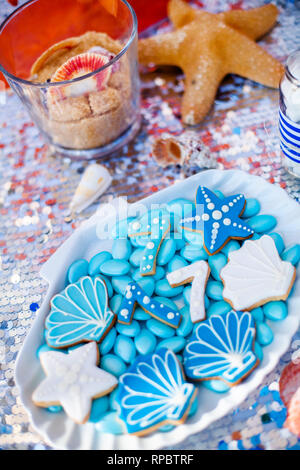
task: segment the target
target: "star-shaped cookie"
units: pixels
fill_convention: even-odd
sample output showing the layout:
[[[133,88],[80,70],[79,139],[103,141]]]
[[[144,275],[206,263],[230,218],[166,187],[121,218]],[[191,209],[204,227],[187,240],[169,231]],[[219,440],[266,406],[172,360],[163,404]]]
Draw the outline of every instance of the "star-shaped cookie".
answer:
[[[254,232],[240,216],[243,212],[245,207],[245,200],[244,195],[240,194],[220,199],[211,191],[207,187],[199,186],[196,195],[196,203],[195,208],[192,214],[186,218],[182,219],[180,225],[185,230],[201,233],[203,234],[203,246],[208,254],[212,255],[220,251],[225,244],[231,239],[240,239],[244,240],[253,236]]]
[[[182,102],[182,118],[184,123],[188,125],[195,125],[202,121],[213,104],[220,83],[227,74],[236,74],[270,87],[277,88],[284,69],[283,65],[254,42],[268,32],[275,25],[278,12],[276,6],[272,4],[248,10],[236,10],[215,14],[193,8],[182,0],[170,0],[168,7],[169,18],[175,27],[175,31],[139,40],[139,59],[142,64],[171,65],[180,67],[185,72],[185,90]]]
[[[62,352],[52,351],[43,352],[40,357],[41,363],[47,377],[40,384],[34,392],[32,397],[33,401],[37,406],[46,407],[54,405],[61,405],[70,418],[77,423],[84,423],[88,419],[91,407],[92,399],[98,397],[108,394],[117,386],[118,381],[113,375],[97,367],[98,359],[98,348],[96,342],[91,342],[75,349],[66,354]]]

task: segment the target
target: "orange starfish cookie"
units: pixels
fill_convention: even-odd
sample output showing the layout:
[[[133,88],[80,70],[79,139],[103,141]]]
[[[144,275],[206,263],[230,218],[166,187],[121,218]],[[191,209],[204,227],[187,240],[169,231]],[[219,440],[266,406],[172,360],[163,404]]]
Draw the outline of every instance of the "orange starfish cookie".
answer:
[[[276,6],[272,4],[248,10],[236,10],[215,14],[193,8],[182,0],[170,0],[168,7],[168,15],[176,30],[171,32],[139,40],[139,59],[142,64],[173,65],[180,67],[185,72],[185,90],[182,103],[182,118],[184,123],[188,125],[196,125],[205,117],[214,101],[220,83],[227,74],[233,73],[270,87],[277,88],[284,69],[282,64],[257,45],[254,41],[269,31],[275,25],[278,12]]]

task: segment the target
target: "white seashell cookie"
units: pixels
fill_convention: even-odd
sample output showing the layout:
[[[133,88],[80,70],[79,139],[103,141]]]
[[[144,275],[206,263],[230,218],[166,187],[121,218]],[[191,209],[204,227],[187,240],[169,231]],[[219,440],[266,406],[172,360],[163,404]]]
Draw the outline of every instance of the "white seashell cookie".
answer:
[[[273,239],[269,235],[264,235],[260,239],[254,240],[247,240],[240,249],[230,253],[228,262],[220,272],[220,276],[224,284],[223,298],[236,310],[250,310],[273,300],[286,300],[289,294],[295,279],[296,274],[296,270],[290,262],[282,261],[278,253]]]

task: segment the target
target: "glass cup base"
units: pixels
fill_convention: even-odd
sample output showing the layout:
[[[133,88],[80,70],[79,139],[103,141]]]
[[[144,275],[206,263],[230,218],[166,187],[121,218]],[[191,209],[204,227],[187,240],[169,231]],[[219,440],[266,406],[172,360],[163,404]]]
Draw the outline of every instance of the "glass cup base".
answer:
[[[102,158],[119,150],[131,141],[136,135],[140,129],[141,123],[141,116],[139,115],[134,123],[126,130],[116,139],[112,142],[104,146],[99,147],[90,149],[82,149],[78,150],[64,147],[57,144],[49,143],[49,151],[52,155],[62,157],[69,158],[72,160],[93,160]]]

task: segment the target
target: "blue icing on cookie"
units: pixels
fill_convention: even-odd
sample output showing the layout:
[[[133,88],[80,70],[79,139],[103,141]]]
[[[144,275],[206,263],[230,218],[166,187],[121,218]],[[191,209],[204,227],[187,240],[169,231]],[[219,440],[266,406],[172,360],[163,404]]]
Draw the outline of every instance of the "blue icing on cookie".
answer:
[[[173,424],[177,425],[184,421],[195,398],[197,392],[195,386],[185,381],[180,363],[172,351],[162,348],[151,354],[143,356],[139,356],[137,359],[119,379],[119,392],[117,397],[120,417],[124,422],[127,428],[128,433],[132,433],[140,435],[144,435],[161,426],[167,424]]]
[[[195,232],[204,233],[204,247],[209,254],[213,254],[219,251],[230,238],[245,239],[253,235],[254,231],[249,227],[245,221],[240,218],[245,206],[245,197],[241,194],[219,199],[212,191],[202,186],[198,187],[196,197],[196,207],[190,216],[182,220],[181,225],[183,229]]]
[[[100,277],[92,278],[88,276],[82,278],[76,283],[68,285],[62,292],[54,296],[51,301],[51,309],[46,321],[46,340],[48,345],[55,348],[62,348],[85,341],[95,341],[100,342],[113,325],[116,318],[115,314],[108,308],[108,300],[107,289],[104,281]]]
[[[134,280],[128,284],[118,315],[118,322],[126,324],[130,324],[131,323],[136,303],[138,303],[145,311],[158,320],[174,328],[178,327],[181,320],[181,316],[179,312],[170,308],[162,303],[158,302],[149,296],[147,294]]]
[[[254,320],[249,312],[237,312],[233,310],[223,315],[214,315],[199,324],[188,342],[184,352],[184,367],[187,377],[197,380],[221,379],[231,386],[239,382],[248,375],[257,364],[258,360],[254,352],[255,325]]]
[[[144,250],[140,265],[140,273],[144,276],[155,274],[156,260],[162,241],[170,230],[170,214],[165,209],[156,209],[147,212],[140,217],[129,224],[128,231],[128,236],[132,239],[140,239],[144,247]]]

